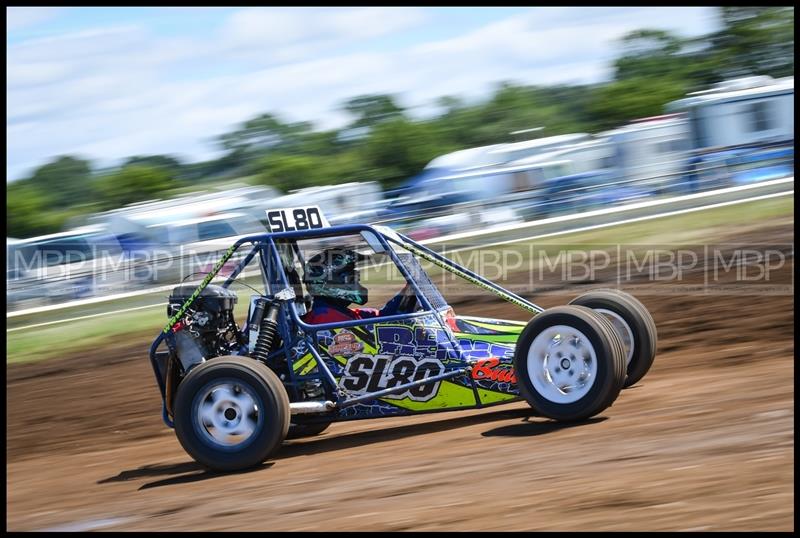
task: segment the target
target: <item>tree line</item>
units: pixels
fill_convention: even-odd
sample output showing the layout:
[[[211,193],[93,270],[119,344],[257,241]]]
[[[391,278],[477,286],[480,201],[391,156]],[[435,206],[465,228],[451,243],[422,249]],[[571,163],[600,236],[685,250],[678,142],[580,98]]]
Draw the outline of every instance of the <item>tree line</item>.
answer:
[[[662,114],[664,104],[726,79],[749,75],[794,76],[794,7],[718,7],[719,30],[699,37],[683,38],[662,30],[640,29],[621,38],[611,81],[596,84],[539,86],[501,82],[487,99],[471,104],[456,96],[442,96],[436,102],[439,113],[427,119],[414,119],[393,94],[362,95],[341,104],[352,120],[345,128],[319,131],[311,122],[286,122],[273,112],[251,118],[216,140],[223,152],[220,158],[190,164],[170,155],[132,156],[113,169],[98,170],[89,161],[76,156],[59,156],[32,171],[29,176],[7,184],[7,221],[9,237],[24,237],[55,232],[81,216],[145,200],[159,198],[237,178],[285,190],[349,181],[377,181],[387,190],[398,186],[422,170],[433,157],[461,149],[525,139],[525,135],[511,135],[515,132],[541,126],[536,135],[543,137],[574,132],[596,132],[626,124],[631,119]]]

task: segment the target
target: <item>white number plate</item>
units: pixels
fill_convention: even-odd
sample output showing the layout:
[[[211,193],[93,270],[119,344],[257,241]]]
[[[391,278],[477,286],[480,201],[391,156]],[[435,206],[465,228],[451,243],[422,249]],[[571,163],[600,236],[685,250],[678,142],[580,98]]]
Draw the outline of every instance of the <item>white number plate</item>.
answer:
[[[270,233],[311,230],[329,227],[330,225],[318,206],[307,206],[309,207],[276,209],[266,210],[267,218],[267,227]]]

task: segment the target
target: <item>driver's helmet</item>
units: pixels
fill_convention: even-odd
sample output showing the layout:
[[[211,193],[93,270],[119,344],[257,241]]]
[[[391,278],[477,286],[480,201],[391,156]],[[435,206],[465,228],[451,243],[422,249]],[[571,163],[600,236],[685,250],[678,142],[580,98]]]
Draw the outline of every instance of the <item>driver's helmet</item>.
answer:
[[[359,283],[359,272],[355,267],[357,262],[369,258],[351,249],[331,248],[322,251],[306,261],[303,280],[310,295],[328,297],[362,305],[368,301],[368,290]]]

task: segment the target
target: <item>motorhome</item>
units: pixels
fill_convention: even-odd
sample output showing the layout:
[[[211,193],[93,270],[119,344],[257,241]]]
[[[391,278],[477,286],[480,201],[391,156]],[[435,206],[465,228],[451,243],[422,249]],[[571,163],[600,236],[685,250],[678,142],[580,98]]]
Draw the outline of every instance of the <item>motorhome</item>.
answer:
[[[538,155],[544,154],[555,149],[581,142],[589,141],[592,137],[586,133],[573,133],[517,142],[497,144],[465,149],[439,156],[429,162],[423,170],[431,176],[430,172],[436,170],[441,175],[445,175],[499,165]]]
[[[710,89],[689,94],[686,98],[668,103],[665,108],[668,112],[685,112],[691,125],[691,141],[694,150],[786,141],[794,141],[794,90],[793,77],[774,79],[768,76],[754,76],[721,82]]]
[[[503,143],[464,149],[439,156],[430,161],[421,172],[406,182],[405,186],[397,190],[397,196],[387,214],[391,214],[391,219],[406,216],[413,218],[431,210],[435,211],[470,200],[480,189],[471,191],[460,187],[452,188],[451,178],[465,173],[469,177],[483,177],[482,171],[489,171],[489,176],[493,176],[497,168],[521,159],[547,154],[558,148],[582,142],[591,142],[591,135],[584,133],[573,133],[510,143]]]
[[[547,216],[555,213],[580,210],[643,197],[649,195],[647,191],[619,180],[615,162],[616,149],[610,138],[563,138],[575,142],[562,145],[555,149],[498,165],[471,169],[437,177],[428,183],[427,191],[430,196],[456,199],[462,202],[496,206],[495,212],[502,208],[505,218],[531,218]],[[477,225],[492,224],[484,211],[476,209],[474,213]],[[507,215],[510,210],[513,216]]]
[[[687,167],[685,183],[689,192],[701,189],[732,186],[794,175],[794,102],[793,77],[774,79],[768,76],[753,76],[721,82],[710,89],[692,93],[686,98],[667,104],[666,109],[670,111],[681,111],[687,115],[690,126],[690,136],[693,152]]]
[[[591,143],[593,139],[592,135],[585,133],[572,133],[568,134],[547,137],[511,143],[503,144],[488,150],[487,153],[498,164],[509,163],[536,156],[545,154],[549,152],[587,142]]]
[[[649,187],[656,193],[668,188],[671,184],[679,180],[685,169],[690,149],[690,130],[689,123],[683,114],[672,114],[638,119],[622,127],[598,133],[600,137],[608,138],[614,149],[613,166],[621,180]]]

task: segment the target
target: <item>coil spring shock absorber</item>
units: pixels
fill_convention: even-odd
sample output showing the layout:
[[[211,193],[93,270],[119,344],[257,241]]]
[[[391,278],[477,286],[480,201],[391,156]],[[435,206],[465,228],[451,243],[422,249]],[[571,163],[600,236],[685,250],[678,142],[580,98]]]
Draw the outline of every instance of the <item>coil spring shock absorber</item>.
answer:
[[[253,320],[260,328],[252,355],[252,357],[260,361],[265,362],[277,335],[277,322],[280,306],[278,302],[272,302],[262,298],[257,301]]]

